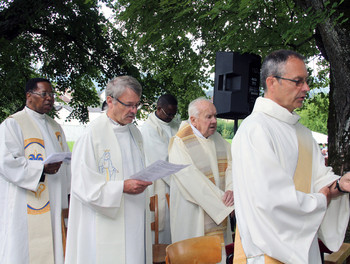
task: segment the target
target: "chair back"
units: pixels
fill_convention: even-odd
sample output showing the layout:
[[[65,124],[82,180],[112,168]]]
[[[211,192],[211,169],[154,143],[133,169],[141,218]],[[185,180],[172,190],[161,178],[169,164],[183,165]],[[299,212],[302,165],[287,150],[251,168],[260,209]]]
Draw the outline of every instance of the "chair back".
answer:
[[[153,212],[154,212],[154,217],[155,221],[151,223],[151,230],[155,232],[155,244],[159,244],[159,224],[158,207],[158,196],[156,193],[155,195],[150,197],[150,202],[149,207],[150,205],[150,211]]]
[[[61,220],[62,236],[63,252],[65,257],[66,248],[66,244],[67,230],[67,226],[65,220],[68,220],[69,213],[69,209],[67,208],[63,208],[61,214]]]
[[[221,262],[222,256],[222,252],[221,241],[220,237],[216,236],[204,236],[200,237],[192,238],[176,242],[170,245],[166,249],[166,264],[184,264],[182,263],[190,264],[194,264],[205,263],[207,264],[214,263],[212,264]]]
[[[154,264],[163,263],[165,262],[165,251],[168,244],[159,244],[159,221],[158,200],[158,196],[156,193],[155,195],[150,197],[150,204],[149,204],[151,213],[152,212],[154,212],[154,222],[151,223],[151,230],[154,231],[155,237],[155,243],[152,245],[153,261]]]

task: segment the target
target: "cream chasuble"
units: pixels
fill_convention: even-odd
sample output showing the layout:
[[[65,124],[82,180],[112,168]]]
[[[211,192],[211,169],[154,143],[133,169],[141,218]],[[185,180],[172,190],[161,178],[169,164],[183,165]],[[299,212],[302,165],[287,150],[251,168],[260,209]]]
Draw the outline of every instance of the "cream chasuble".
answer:
[[[183,122],[176,136],[172,138],[169,148],[169,161],[178,164],[192,164],[192,165],[171,176],[171,190],[170,209],[171,223],[171,233],[173,242],[189,238],[213,234],[225,234],[226,244],[232,241],[230,226],[226,222],[227,216],[233,211],[233,207],[226,207],[222,201],[222,197],[225,191],[232,190],[232,182],[230,178],[231,168],[231,161],[230,157],[229,144],[217,133],[211,136],[207,139],[194,135],[188,122]],[[225,254],[221,262],[225,264]]]
[[[76,143],[74,148],[72,162],[72,170],[75,176],[72,181],[71,211],[68,226],[67,248],[66,263],[99,263],[103,264],[114,263],[122,263],[131,264],[146,263],[145,208],[145,193],[134,195],[123,194],[124,180],[144,167],[143,163],[142,137],[136,127],[132,124],[121,126],[109,119],[105,113],[95,120]]]
[[[168,161],[168,147],[170,138],[175,135],[178,130],[180,124],[176,117],[171,122],[167,123],[158,118],[153,111],[140,129],[143,139],[146,161],[146,167],[158,160],[163,160]],[[170,193],[169,182],[169,176],[155,181],[149,188],[149,192],[150,196],[158,194],[159,223],[159,243],[169,244],[171,243],[169,210],[166,199],[166,193]]]
[[[316,142],[313,140],[311,146],[312,151],[311,162],[312,175],[309,188],[310,194],[296,190],[297,183],[293,181],[298,159],[298,142],[296,134],[296,128],[299,117],[270,100],[258,97],[252,114],[244,120],[234,138],[232,144],[232,161],[235,203],[237,223],[244,251],[248,259],[247,263],[265,263],[263,253],[285,263],[320,263],[320,255],[317,238],[321,239],[328,247],[336,251],[340,246],[343,240],[349,217],[348,195],[344,195],[332,200],[327,209],[326,200],[323,194],[317,193],[321,188],[330,184],[338,178],[329,167],[325,167],[323,158]]]

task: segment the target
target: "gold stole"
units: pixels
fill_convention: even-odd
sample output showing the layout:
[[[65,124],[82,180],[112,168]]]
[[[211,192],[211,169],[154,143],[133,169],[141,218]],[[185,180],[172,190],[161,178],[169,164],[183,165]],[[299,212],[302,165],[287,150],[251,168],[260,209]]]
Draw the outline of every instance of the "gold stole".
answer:
[[[298,142],[298,148],[299,152],[297,165],[296,170],[294,174],[294,182],[296,190],[306,193],[310,193],[311,189],[312,169],[312,135],[310,130],[298,123],[296,125],[296,131]],[[234,249],[234,264],[243,264],[247,263],[247,258],[244,252],[239,233],[238,227],[236,226],[235,238]],[[265,264],[278,264],[283,263],[265,254]]]
[[[48,184],[47,175],[44,182],[40,182],[36,192],[27,190],[27,211],[28,233],[29,255],[29,263],[37,264],[40,263],[54,263],[54,255],[50,207]],[[46,157],[44,141],[40,130],[36,124],[24,110],[23,110],[11,116],[13,118],[17,121],[21,128],[24,140],[24,147],[25,157],[29,160],[36,160],[43,161]],[[55,122],[48,118],[48,121],[55,132],[55,134],[62,147],[60,130]]]
[[[212,183],[216,185],[212,170],[210,165],[210,161],[208,157],[204,155],[204,150],[196,136],[194,134],[190,124],[186,124],[180,129],[176,135],[182,140],[187,148],[192,159],[195,165]],[[216,151],[217,160],[220,182],[220,186],[217,186],[223,191],[225,191],[225,173],[228,165],[226,149],[224,142],[217,140],[215,145]],[[219,226],[211,219],[209,215],[204,212],[205,234],[207,236],[217,235],[221,237],[222,243],[224,243],[224,230],[226,230],[227,224],[227,217]]]

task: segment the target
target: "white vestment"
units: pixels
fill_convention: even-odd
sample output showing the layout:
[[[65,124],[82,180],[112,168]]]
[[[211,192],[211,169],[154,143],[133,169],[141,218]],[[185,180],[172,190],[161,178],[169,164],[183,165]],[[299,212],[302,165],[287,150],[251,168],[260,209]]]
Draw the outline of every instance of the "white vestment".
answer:
[[[296,191],[293,179],[297,164],[298,156],[298,142],[296,134],[296,125],[300,116],[290,112],[273,101],[265,98],[258,98],[252,114],[243,121],[232,141],[232,166],[234,189],[235,211],[243,248],[249,263],[264,263],[264,258],[260,255],[265,254],[284,263],[321,263],[319,248],[317,239],[320,238],[330,250],[337,251],[342,244],[349,219],[349,206],[348,195],[342,195],[332,200],[327,209],[326,197],[318,191],[323,187],[329,185],[339,178],[333,173],[331,168],[324,165],[324,159],[316,142],[313,139],[311,194]]]
[[[27,217],[27,202],[26,195],[27,191],[36,191],[42,174],[44,165],[38,160],[29,160],[24,157],[24,140],[20,126],[14,118],[7,118],[0,126],[0,212],[0,263],[9,264],[24,264],[29,263]],[[63,163],[57,173],[53,175],[46,175],[48,181],[52,230],[53,234],[54,246],[55,264],[60,264],[64,262],[63,255],[61,224],[61,210],[68,207],[68,196],[70,188],[70,166]],[[53,131],[46,121],[48,117],[44,114],[40,114],[26,107],[25,111],[38,127],[44,140],[46,156],[52,153],[61,152],[62,149]],[[68,152],[69,150],[65,138],[63,130],[61,130],[63,151]]]
[[[179,121],[175,118],[169,123],[163,121],[156,116],[153,111],[140,129],[143,139],[146,161],[146,167],[158,160],[163,160],[168,161],[168,147],[170,138],[175,135],[179,127]],[[159,223],[159,243],[164,244],[171,244],[170,226],[169,209],[166,200],[166,193],[170,193],[169,182],[169,176],[155,181],[149,188],[150,195],[158,194]]]
[[[113,263],[139,264],[146,263],[146,248],[151,251],[151,241],[147,242],[145,233],[150,227],[145,225],[145,192],[135,195],[123,193],[124,181],[137,172],[144,168],[142,141],[141,135],[137,128],[132,124],[121,126],[110,119],[105,114],[92,122],[75,144],[72,157],[72,193],[68,226],[66,264],[77,263],[83,264],[96,263],[104,264]],[[150,263],[151,255],[147,259],[147,263]]]
[[[194,161],[195,157],[191,156],[187,148],[182,139],[177,136],[173,137],[169,146],[169,161],[176,164],[192,164],[171,176],[170,193],[171,191],[170,208],[171,237],[173,243],[182,240],[205,235],[205,216],[206,214],[218,225],[222,223],[229,215],[233,210],[233,206],[228,207],[224,205],[222,198],[225,192],[218,187],[223,184],[225,191],[232,190],[231,161],[230,144],[221,137],[217,132],[208,138],[198,136],[198,129],[195,134],[202,148],[203,152],[197,153],[198,157],[207,157],[209,160],[209,165],[215,180],[215,184],[205,175],[200,171]],[[225,182],[220,184],[218,164],[215,145],[220,141],[225,145],[226,149],[228,167],[227,167],[224,178]],[[232,243],[232,236],[229,219],[227,219],[227,229],[224,233],[225,237],[225,244]],[[223,253],[222,263],[226,263],[226,255]],[[180,125],[180,129],[188,123],[185,121]]]

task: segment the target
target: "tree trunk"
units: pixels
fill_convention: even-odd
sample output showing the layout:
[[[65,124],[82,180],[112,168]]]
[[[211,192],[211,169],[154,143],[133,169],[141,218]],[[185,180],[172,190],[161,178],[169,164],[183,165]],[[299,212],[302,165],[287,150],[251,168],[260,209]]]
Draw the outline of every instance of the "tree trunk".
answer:
[[[328,128],[328,143],[329,163],[333,168],[336,173],[340,175],[346,171],[350,171],[350,1],[344,1],[330,19],[325,20],[324,23],[318,25],[316,31],[316,43],[323,56],[330,62],[330,88],[329,99],[330,103],[329,107]],[[324,0],[307,0],[301,1],[295,0],[297,4],[305,8],[310,7],[316,11],[325,9]],[[344,13],[344,17],[349,19],[349,20],[341,24],[334,21],[342,11]],[[328,8],[332,5],[332,3],[337,1],[332,0]]]

